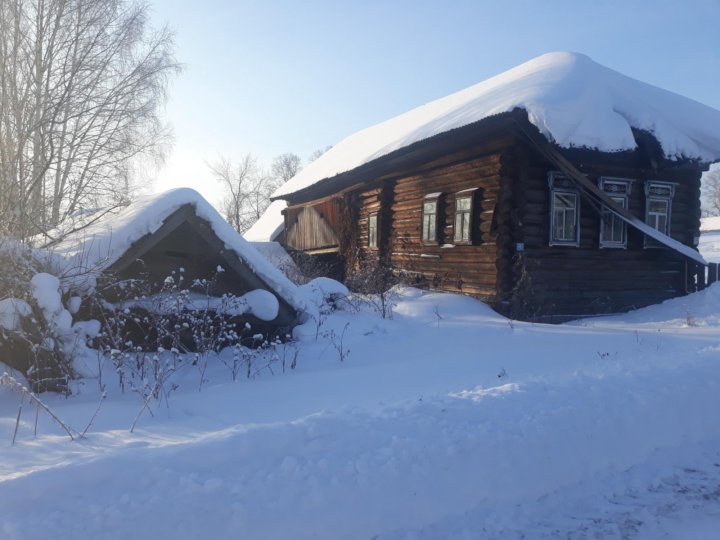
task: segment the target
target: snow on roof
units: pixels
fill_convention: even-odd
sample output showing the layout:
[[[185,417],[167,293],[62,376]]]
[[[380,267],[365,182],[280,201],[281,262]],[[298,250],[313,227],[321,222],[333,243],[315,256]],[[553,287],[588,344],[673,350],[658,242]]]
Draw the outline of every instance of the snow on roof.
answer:
[[[657,138],[666,156],[671,159],[686,157],[708,163],[720,160],[720,111],[679,95],[630,78],[595,62],[585,55],[565,51],[546,54],[468,88],[421,106],[401,115],[358,132],[343,140],[302,170],[273,194],[274,198],[286,196],[306,188],[322,180],[348,171],[424,139],[518,108],[526,110],[530,121],[549,139],[563,147],[586,147],[608,152],[633,149],[637,146],[630,128],[647,130]]]
[[[702,218],[700,228],[701,232],[720,231],[720,216],[710,217]]]
[[[276,267],[284,273],[289,279],[295,283],[303,283],[307,281],[293,259],[281,244],[277,242],[251,242],[254,248]]]
[[[187,188],[180,188],[161,193],[141,197],[116,213],[109,214],[87,227],[66,236],[57,243],[47,246],[48,250],[65,258],[68,267],[78,274],[92,270],[101,270],[113,264],[137,241],[146,235],[157,231],[168,217],[184,205],[193,205],[196,215],[209,223],[218,238],[294,308],[301,312],[305,310],[305,305],[295,285],[228,224],[217,211],[197,191]]]
[[[279,200],[271,203],[260,218],[254,223],[250,229],[243,234],[243,237],[250,242],[271,242],[275,241],[282,231],[284,227],[284,218],[282,211],[288,206],[285,201]]]

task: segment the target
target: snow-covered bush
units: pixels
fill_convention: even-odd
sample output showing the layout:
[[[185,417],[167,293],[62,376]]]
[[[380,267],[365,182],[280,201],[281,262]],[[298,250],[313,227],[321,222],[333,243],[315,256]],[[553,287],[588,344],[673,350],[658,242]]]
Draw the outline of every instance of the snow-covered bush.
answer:
[[[0,354],[4,362],[24,374],[34,391],[52,390],[67,391],[67,383],[74,373],[71,359],[77,346],[77,336],[73,331],[71,312],[63,305],[63,292],[58,278],[49,272],[54,271],[49,262],[50,258],[37,253],[25,246],[9,240],[0,240]]]
[[[233,381],[242,373],[251,378],[258,370],[256,360],[260,354],[258,350],[267,350],[283,340],[270,335],[270,326],[263,325],[261,321],[272,321],[277,315],[279,306],[276,297],[265,290],[253,290],[239,297],[231,294],[212,295],[217,276],[209,280],[204,279],[186,280],[184,269],[180,268],[166,278],[159,292],[146,280],[114,281],[109,297],[116,299],[112,303],[96,297],[93,312],[102,319],[102,329],[96,345],[111,358],[122,389],[138,392],[148,399],[165,398],[177,387],[172,380],[175,373],[185,369],[197,369],[200,389],[206,381],[205,374],[209,360],[218,358],[228,368]],[[220,351],[231,347],[232,354],[217,355]]]
[[[398,284],[399,280],[390,266],[382,261],[365,261],[359,268],[347,277],[346,284],[351,291],[360,294],[359,298],[371,306],[383,318],[392,318],[392,311],[397,300],[397,296],[394,291],[394,286]]]

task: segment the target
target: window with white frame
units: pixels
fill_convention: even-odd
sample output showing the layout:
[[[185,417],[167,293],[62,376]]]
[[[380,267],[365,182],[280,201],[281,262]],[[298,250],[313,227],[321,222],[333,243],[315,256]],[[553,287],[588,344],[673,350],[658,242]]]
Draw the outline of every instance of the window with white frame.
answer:
[[[466,194],[457,194],[455,200],[454,243],[471,243],[472,206],[473,194],[471,192]]]
[[[373,249],[377,249],[378,245],[378,218],[377,214],[372,214],[368,216],[368,247]]]
[[[663,234],[669,235],[672,210],[672,199],[674,195],[675,187],[674,183],[655,181],[649,181],[645,183],[646,205],[646,223]],[[662,247],[662,244],[645,235],[645,247]]]
[[[599,242],[600,247],[605,248],[627,248],[627,226],[624,220],[619,217],[616,213],[606,206],[603,206],[601,210],[600,235]],[[604,192],[619,206],[625,209],[628,209],[628,199],[631,192],[632,180],[607,177],[601,177],[599,181],[599,187]]]
[[[548,176],[548,180],[550,191],[550,246],[579,246],[580,232],[579,228],[580,218],[580,197],[572,182],[567,178],[556,172],[551,172]]]
[[[440,194],[431,194],[426,196],[423,201],[422,214],[422,241],[425,243],[438,243],[438,202]]]

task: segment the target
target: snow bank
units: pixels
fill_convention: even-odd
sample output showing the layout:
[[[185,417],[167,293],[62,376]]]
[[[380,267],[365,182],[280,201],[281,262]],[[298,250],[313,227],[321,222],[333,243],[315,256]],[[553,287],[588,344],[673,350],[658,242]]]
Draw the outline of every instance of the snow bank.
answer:
[[[648,327],[617,315],[614,327],[599,328],[510,322],[472,298],[401,288],[394,320],[341,310],[329,312],[317,337],[288,346],[298,352],[296,368],[231,383],[222,362],[211,362],[200,375],[195,369],[180,373],[168,407],[154,401],[132,434],[127,429],[143,404],[143,396],[113,388],[111,369],[103,373],[103,391],[88,383],[80,396],[42,396],[60,417],[79,430],[94,418],[86,439],[71,443],[42,413],[35,438],[35,408],[23,408],[16,445],[4,447],[0,467],[0,537],[7,540],[104,538],[395,539],[635,538],[634,534],[598,534],[598,515],[627,497],[631,532],[648,520],[646,510],[651,504],[670,517],[686,490],[685,477],[698,472],[697,449],[707,447],[707,498],[697,497],[696,506],[716,504],[720,473],[717,455],[720,426],[713,412],[720,408],[719,332],[704,318],[720,317],[717,286],[683,299],[700,320],[695,328],[674,320],[673,301],[654,308],[661,323]],[[0,390],[0,441],[11,441],[17,416],[18,398]],[[338,283],[322,279],[309,288],[317,300],[345,292]],[[333,345],[347,324],[344,343],[353,354],[340,363]],[[86,335],[98,331],[98,325],[83,325]],[[107,396],[97,417],[93,416],[106,390]],[[198,376],[207,381],[198,393]],[[672,491],[663,495],[668,476]],[[280,347],[266,353],[283,354]]]
[[[705,232],[701,233],[698,249],[702,256],[709,262],[720,263],[720,231],[716,232]]]
[[[160,228],[167,217],[184,205],[192,205],[196,215],[209,223],[218,238],[242,260],[277,293],[299,312],[304,311],[304,304],[298,295],[296,286],[284,275],[261,255],[253,246],[231,227],[213,207],[197,191],[187,188],[180,188],[161,193],[141,197],[125,208],[116,213],[108,215],[77,232],[66,236],[59,242],[46,247],[65,259],[67,268],[75,275],[81,276],[102,270],[117,261],[136,241]]]
[[[259,252],[271,263],[290,279],[295,283],[302,283],[308,280],[305,278],[296,263],[279,242],[266,242],[252,241],[251,243],[255,249]]]
[[[713,217],[707,217],[701,219],[700,232],[720,232],[720,216],[715,216]]]
[[[720,327],[720,283],[716,283],[704,290],[684,296],[670,299],[660,304],[645,307],[627,313],[603,317],[592,318],[568,323],[570,326],[579,324],[584,326],[603,325],[616,325],[623,326],[631,324],[648,324],[655,325],[662,323],[667,326],[685,326]]]
[[[566,52],[546,54],[473,86],[356,133],[336,145],[301,171],[272,195],[276,198],[286,196],[333,176],[348,171],[424,139],[518,108],[526,110],[530,121],[549,139],[563,147],[586,147],[608,152],[634,149],[636,144],[630,128],[648,130],[658,139],[666,156],[671,159],[686,157],[708,162],[720,160],[720,111],[673,93],[633,79],[596,63],[585,55]]]

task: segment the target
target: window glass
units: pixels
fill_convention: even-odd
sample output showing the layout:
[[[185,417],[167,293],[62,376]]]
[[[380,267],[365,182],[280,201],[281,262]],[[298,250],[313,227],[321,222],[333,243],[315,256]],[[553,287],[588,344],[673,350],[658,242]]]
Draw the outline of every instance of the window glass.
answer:
[[[646,223],[663,234],[668,235],[670,227],[672,208],[672,201],[675,191],[675,184],[663,181],[648,181],[645,183],[646,205]],[[645,238],[645,247],[662,247],[661,243],[646,235]]]
[[[601,215],[601,224],[600,245],[607,247],[624,247],[626,244],[626,225],[624,221],[607,207],[603,207]],[[627,208],[627,197],[609,197],[615,202],[623,208]]]
[[[437,199],[426,201],[423,203],[422,226],[422,239],[426,242],[433,242],[437,241]]]
[[[648,199],[648,218],[647,222],[651,226],[662,233],[667,234],[667,228],[669,215],[669,201],[665,199]]]
[[[454,230],[454,240],[457,242],[470,242],[471,237],[470,232],[471,226],[472,204],[472,197],[470,196],[456,197],[455,225]]]
[[[565,192],[553,192],[552,227],[552,240],[558,242],[564,242],[568,243],[577,241],[577,226],[578,216],[577,207],[578,199],[577,194]]]
[[[368,246],[371,248],[377,248],[377,224],[378,222],[376,214],[368,216]]]

